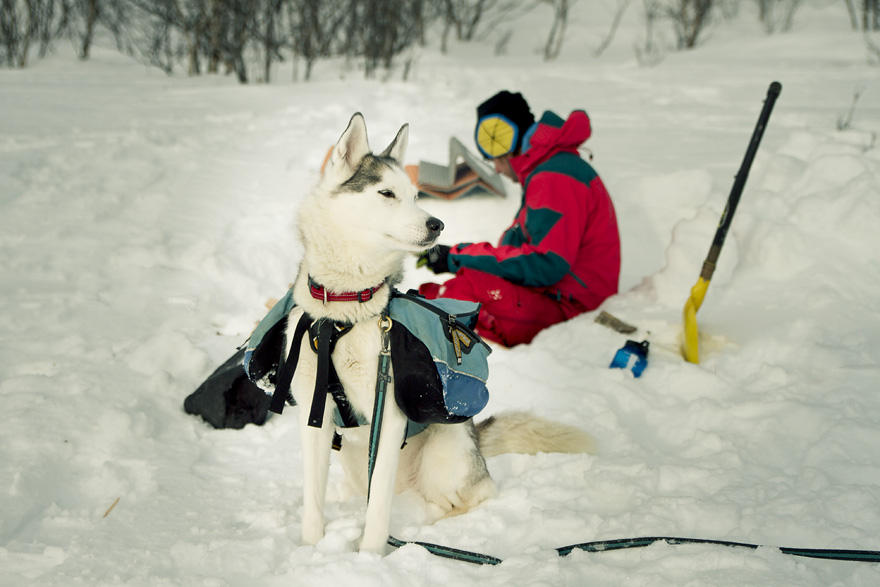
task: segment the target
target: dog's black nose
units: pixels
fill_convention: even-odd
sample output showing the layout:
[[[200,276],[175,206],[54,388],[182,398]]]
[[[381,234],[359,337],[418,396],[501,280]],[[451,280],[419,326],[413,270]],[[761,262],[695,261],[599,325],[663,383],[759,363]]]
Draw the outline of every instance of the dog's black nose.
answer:
[[[426,222],[426,226],[430,231],[434,233],[438,233],[442,231],[445,226],[443,222],[437,218],[431,216]]]

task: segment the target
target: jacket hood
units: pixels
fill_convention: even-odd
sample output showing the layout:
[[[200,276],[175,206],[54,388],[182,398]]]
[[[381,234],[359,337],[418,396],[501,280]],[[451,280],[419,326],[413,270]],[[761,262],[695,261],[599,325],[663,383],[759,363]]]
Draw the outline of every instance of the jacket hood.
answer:
[[[519,178],[521,183],[531,172],[538,165],[559,152],[569,152],[576,153],[578,148],[591,137],[591,127],[589,118],[586,112],[582,110],[574,110],[565,121],[553,112],[547,111],[543,114],[529,140],[530,147],[523,153],[510,159],[511,166]]]

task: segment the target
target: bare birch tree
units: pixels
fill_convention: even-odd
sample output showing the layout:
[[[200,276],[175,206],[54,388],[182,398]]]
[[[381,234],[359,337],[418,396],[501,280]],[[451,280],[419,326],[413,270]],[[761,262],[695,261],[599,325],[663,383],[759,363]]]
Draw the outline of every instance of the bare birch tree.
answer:
[[[39,28],[38,21],[40,6],[39,0],[0,0],[0,40],[3,46],[3,57],[2,62],[10,67],[17,67],[22,68],[27,66],[30,48]]]
[[[561,50],[563,43],[568,20],[569,10],[576,0],[544,0],[552,5],[554,12],[554,18],[548,38],[544,48],[543,56],[545,61],[550,61],[557,58]]]
[[[757,0],[759,15],[759,19],[767,33],[770,34],[780,31],[785,32],[790,30],[793,24],[794,16],[798,9],[803,4],[803,0]]]

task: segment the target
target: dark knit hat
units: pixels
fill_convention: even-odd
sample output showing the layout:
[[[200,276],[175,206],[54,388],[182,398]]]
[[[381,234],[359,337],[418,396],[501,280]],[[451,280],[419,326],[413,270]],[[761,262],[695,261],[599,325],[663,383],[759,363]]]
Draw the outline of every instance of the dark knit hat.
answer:
[[[476,133],[477,145],[481,152],[488,157],[501,156],[493,154],[480,143],[485,141],[485,136],[480,140],[480,125],[486,118],[494,115],[502,117],[512,125],[514,132],[509,152],[516,152],[520,149],[523,137],[535,120],[527,102],[520,93],[514,93],[504,90],[499,92],[478,106],[477,111],[477,129]]]

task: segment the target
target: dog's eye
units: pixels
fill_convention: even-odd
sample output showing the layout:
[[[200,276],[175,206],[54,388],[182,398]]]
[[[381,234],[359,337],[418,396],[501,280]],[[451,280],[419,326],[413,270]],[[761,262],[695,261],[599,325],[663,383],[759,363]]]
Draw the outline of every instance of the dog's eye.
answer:
[[[380,194],[386,198],[395,198],[395,195],[393,191],[385,189],[379,191],[379,195]]]

